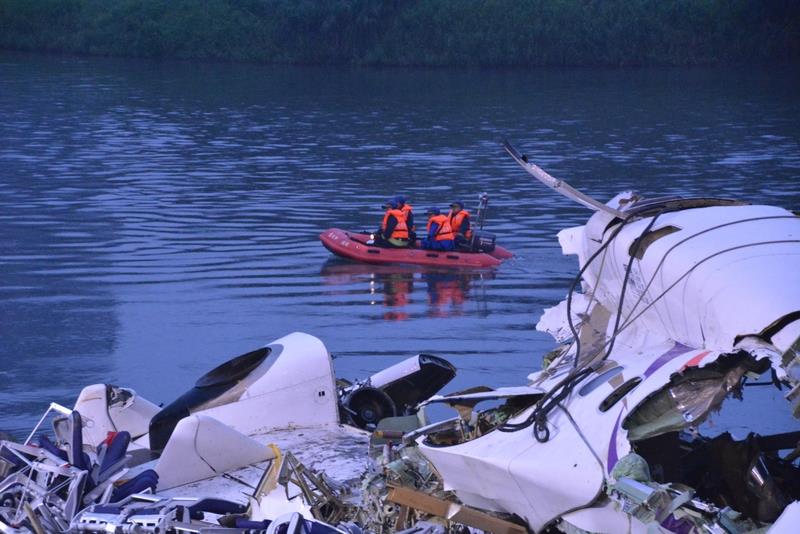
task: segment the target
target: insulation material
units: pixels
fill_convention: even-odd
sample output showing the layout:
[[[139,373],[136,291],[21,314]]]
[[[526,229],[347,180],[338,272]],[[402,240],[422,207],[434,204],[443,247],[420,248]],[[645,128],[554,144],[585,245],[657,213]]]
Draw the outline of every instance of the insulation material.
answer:
[[[650,470],[646,460],[641,456],[635,453],[630,453],[620,459],[614,467],[611,473],[612,479],[629,478],[643,483],[652,482]]]

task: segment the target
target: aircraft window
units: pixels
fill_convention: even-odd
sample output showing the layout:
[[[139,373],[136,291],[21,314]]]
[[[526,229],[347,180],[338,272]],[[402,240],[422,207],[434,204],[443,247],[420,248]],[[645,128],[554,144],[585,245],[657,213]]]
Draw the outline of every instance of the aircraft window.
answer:
[[[635,377],[625,382],[611,393],[601,402],[599,408],[601,412],[605,412],[611,408],[629,392],[637,386],[642,381],[642,377]]]
[[[580,396],[586,396],[603,384],[607,382],[612,378],[622,372],[624,368],[621,366],[617,366],[600,374],[587,383],[579,391]]]
[[[195,385],[198,388],[204,388],[234,383],[247,375],[265,360],[272,350],[268,346],[236,357],[226,362],[213,369],[198,379]]]

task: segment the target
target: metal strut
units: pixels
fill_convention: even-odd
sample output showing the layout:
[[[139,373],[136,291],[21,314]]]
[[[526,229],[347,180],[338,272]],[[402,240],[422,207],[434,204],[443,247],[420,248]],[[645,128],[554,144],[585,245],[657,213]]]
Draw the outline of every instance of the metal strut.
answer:
[[[340,496],[320,474],[308,468],[302,463],[290,452],[286,452],[284,457],[278,477],[278,482],[286,487],[288,499],[288,487],[289,483],[298,487],[302,493],[304,500],[311,510],[314,518],[332,524],[337,524],[349,518],[353,514],[352,506],[344,502]]]

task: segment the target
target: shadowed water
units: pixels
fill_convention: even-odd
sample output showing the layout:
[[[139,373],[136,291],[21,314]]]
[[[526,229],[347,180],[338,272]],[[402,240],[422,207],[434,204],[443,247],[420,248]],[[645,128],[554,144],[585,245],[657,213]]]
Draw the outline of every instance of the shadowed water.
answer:
[[[451,390],[481,383],[495,386],[521,384],[554,342],[533,328],[542,310],[563,298],[577,263],[561,254],[554,234],[562,228],[582,223],[590,212],[532,182],[501,150],[499,141],[509,138],[545,169],[601,200],[632,187],[649,196],[672,194],[735,197],[797,209],[800,199],[800,102],[797,72],[788,69],[500,70],[371,70],[178,63],[4,55],[0,57],[0,352],[2,428],[20,433],[31,426],[52,399],[70,405],[83,385],[103,381],[129,386],[156,402],[170,402],[215,364],[298,329],[321,337],[335,357],[338,374],[355,378],[421,351],[447,356],[461,371]],[[371,267],[334,261],[316,238],[327,227],[370,229],[378,225],[383,200],[402,191],[418,209],[461,199],[473,208],[482,190],[492,197],[488,227],[517,257],[494,272],[446,273],[403,267]]]

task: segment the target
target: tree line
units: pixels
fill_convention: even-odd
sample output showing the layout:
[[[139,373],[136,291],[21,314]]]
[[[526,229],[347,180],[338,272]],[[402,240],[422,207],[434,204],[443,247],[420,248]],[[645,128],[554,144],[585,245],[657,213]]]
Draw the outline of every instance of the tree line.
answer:
[[[0,48],[99,55],[162,58],[189,58],[302,64],[532,66],[694,64],[777,61],[796,61],[800,56],[800,1],[794,0],[0,0]]]

